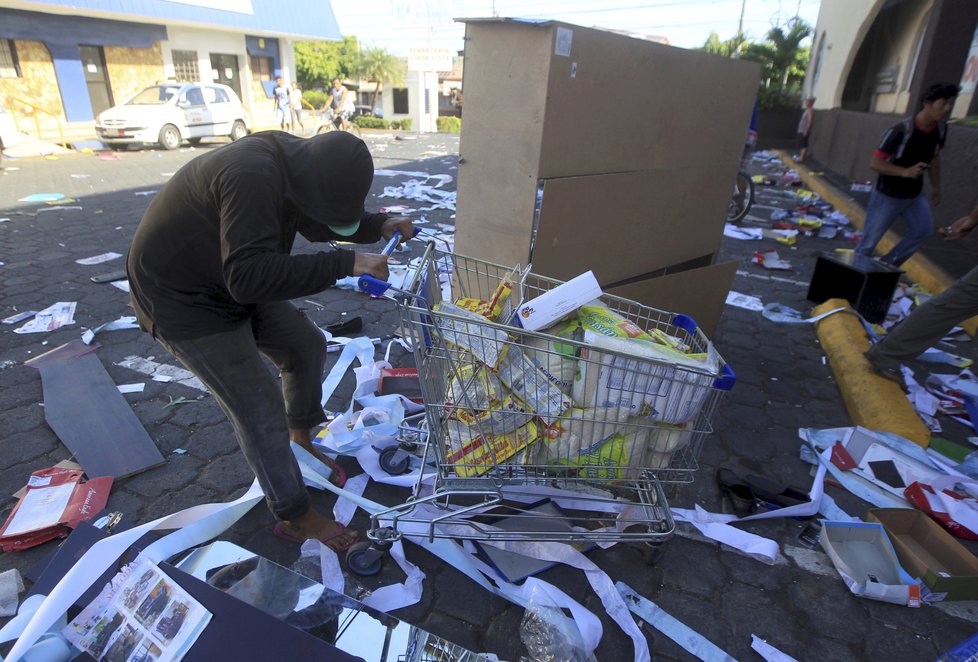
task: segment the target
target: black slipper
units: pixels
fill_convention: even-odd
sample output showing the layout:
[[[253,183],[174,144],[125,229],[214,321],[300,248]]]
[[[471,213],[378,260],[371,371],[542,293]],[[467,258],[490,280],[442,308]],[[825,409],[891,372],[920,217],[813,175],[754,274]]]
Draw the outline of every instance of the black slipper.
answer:
[[[716,481],[722,492],[730,501],[734,513],[741,517],[751,514],[756,508],[756,499],[750,486],[743,482],[733,471],[726,468],[719,468],[716,473]]]

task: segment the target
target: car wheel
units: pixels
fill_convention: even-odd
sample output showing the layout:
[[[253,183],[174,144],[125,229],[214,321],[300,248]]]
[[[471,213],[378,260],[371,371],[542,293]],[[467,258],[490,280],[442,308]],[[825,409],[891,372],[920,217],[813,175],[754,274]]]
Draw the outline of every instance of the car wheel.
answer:
[[[159,136],[159,143],[162,148],[166,150],[175,150],[180,146],[181,140],[181,135],[176,127],[168,124],[161,129]]]
[[[241,120],[236,120],[232,126],[230,137],[231,141],[236,141],[246,136],[247,134],[247,129],[245,125]]]

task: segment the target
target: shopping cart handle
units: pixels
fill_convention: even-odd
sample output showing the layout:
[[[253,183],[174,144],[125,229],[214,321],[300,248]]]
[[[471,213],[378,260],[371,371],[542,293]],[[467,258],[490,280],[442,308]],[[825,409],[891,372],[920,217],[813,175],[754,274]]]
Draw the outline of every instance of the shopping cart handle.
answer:
[[[723,364],[721,371],[721,376],[716,379],[713,384],[713,388],[726,391],[732,390],[736,381],[736,377],[735,373],[729,364]]]
[[[393,284],[379,279],[370,275],[366,274],[359,277],[357,283],[359,289],[374,296],[382,296]]]

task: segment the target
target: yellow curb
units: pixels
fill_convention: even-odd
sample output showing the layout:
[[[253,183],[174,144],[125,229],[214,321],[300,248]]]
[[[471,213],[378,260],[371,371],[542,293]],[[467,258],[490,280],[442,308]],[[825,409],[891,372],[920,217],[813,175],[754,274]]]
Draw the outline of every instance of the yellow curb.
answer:
[[[925,448],[929,445],[930,433],[900,387],[895,383],[875,373],[863,355],[870,347],[868,337],[856,315],[842,312],[827,317],[815,323],[816,332],[828,359],[853,424],[876,430],[892,432],[912,441]],[[851,308],[844,299],[831,299],[813,309],[813,317],[840,307]]]
[[[808,189],[818,194],[838,210],[847,215],[855,226],[862,230],[865,220],[865,211],[854,199],[848,196],[782,151],[775,150],[786,166],[796,170]],[[933,294],[938,294],[946,290],[954,283],[954,279],[925,255],[917,253],[901,266],[909,279]],[[882,254],[889,251],[902,238],[893,231],[888,231],[877,245],[877,252]],[[972,337],[978,336],[978,315],[958,324]]]

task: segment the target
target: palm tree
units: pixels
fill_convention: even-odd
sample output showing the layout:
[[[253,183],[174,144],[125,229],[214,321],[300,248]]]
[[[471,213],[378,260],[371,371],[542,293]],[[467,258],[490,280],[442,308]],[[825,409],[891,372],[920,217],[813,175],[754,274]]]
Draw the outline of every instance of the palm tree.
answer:
[[[804,57],[801,42],[812,33],[811,27],[803,21],[795,20],[790,23],[787,33],[780,27],[772,28],[766,35],[767,41],[770,46],[769,61],[774,74],[778,77],[780,89],[785,89],[788,85],[789,77],[793,70],[799,63],[799,56]],[[800,64],[804,68],[804,61]]]
[[[403,84],[405,65],[396,57],[382,48],[370,48],[361,52],[360,58],[357,64],[357,73],[364,78],[376,83],[371,102],[371,108],[376,107],[377,97],[384,83],[388,81],[395,86]]]

